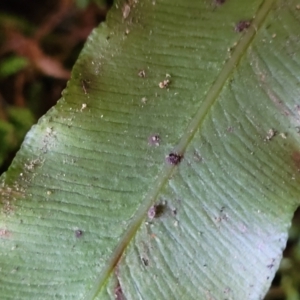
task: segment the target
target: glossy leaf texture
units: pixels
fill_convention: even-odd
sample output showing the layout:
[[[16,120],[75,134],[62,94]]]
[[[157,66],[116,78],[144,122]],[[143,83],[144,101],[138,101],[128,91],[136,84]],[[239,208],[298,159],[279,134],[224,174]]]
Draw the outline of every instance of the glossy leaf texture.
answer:
[[[281,259],[293,213],[299,204],[300,154],[298,129],[300,118],[300,12],[297,1],[287,0],[224,1],[132,0],[115,2],[107,21],[92,33],[73,70],[71,79],[59,102],[31,129],[11,167],[1,180],[0,251],[0,287],[1,299],[232,299],[262,299],[267,291]]]

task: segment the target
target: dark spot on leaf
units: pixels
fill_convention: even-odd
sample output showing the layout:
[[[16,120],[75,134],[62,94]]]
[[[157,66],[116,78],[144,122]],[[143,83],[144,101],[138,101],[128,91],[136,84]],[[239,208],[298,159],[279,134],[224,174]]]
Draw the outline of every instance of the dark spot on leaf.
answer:
[[[251,23],[250,21],[241,21],[237,23],[235,27],[235,31],[237,32],[241,32],[250,27]]]
[[[78,229],[75,231],[75,235],[77,239],[78,238],[82,237],[83,233],[83,231]]]
[[[145,267],[146,265],[146,268],[149,264],[149,263],[148,259],[147,259],[143,257],[141,259]]]
[[[118,300],[125,300],[125,299],[122,288],[119,281],[118,280],[118,284],[116,288],[115,289],[115,299]]]
[[[166,210],[166,204],[160,203],[161,204],[156,204],[150,207],[150,209],[148,211],[148,215],[149,219],[158,218],[164,214]]]
[[[271,264],[267,265],[267,268],[272,269],[274,266],[275,259],[273,257]]]
[[[181,161],[183,157],[183,155],[175,153],[171,153],[166,157],[166,161],[170,164],[174,165],[178,165]]]

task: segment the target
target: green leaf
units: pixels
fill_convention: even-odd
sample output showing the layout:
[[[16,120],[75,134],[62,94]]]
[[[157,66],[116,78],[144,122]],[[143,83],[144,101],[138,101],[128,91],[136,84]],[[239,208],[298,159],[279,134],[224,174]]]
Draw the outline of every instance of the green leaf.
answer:
[[[9,170],[2,178],[1,196],[0,291],[4,299],[261,299],[267,291],[277,269],[287,240],[287,233],[294,210],[299,204],[300,159],[298,125],[300,120],[298,103],[300,94],[299,75],[300,50],[299,37],[300,14],[296,1],[276,0],[237,1],[198,1],[158,0],[117,2],[110,12],[107,22],[92,33],[73,70],[72,77],[59,103],[45,115],[27,135],[22,147]]]
[[[30,128],[34,122],[34,117],[29,109],[25,108],[16,107],[12,106],[13,107],[7,107],[5,110],[7,120],[0,120],[0,165],[2,165],[8,155],[12,152],[16,152],[20,146],[27,132]]]
[[[5,58],[5,60],[1,62],[0,67],[0,78],[4,78],[15,74],[27,67],[29,65],[29,61],[26,58],[17,56],[13,56]]]

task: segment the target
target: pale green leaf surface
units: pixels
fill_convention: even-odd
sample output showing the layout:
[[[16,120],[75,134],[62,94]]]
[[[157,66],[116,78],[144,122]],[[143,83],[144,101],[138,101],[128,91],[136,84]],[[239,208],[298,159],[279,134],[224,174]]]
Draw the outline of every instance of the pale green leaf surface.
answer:
[[[116,3],[106,22],[94,31],[73,70],[72,78],[59,103],[45,115],[29,133],[11,168],[2,178],[0,232],[0,291],[3,299],[262,299],[273,278],[287,240],[287,231],[294,211],[299,202],[299,137],[296,129],[299,123],[298,105],[300,92],[300,57],[299,30],[300,12],[296,8],[297,1],[247,1],[229,0],[220,7],[209,1],[192,1],[159,0],[131,2],[129,15],[123,19],[123,3]],[[160,203],[164,208],[160,216],[151,220],[146,215],[152,203]],[[172,151],[182,154],[183,158],[178,166],[169,165],[164,158]],[[254,18],[251,27],[240,34],[234,31],[235,23]],[[157,133],[161,139],[159,146],[149,145],[149,137]],[[167,78],[171,81],[166,89],[159,88],[159,83]],[[146,78],[137,76],[140,70],[145,70]],[[82,235],[76,237],[76,230],[82,230]],[[270,128],[278,133],[273,137]]]

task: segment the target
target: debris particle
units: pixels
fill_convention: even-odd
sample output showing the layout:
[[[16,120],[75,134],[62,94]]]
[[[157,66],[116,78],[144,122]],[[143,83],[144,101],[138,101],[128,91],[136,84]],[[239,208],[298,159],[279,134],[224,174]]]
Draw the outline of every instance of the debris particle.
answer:
[[[125,3],[122,9],[123,17],[125,19],[129,16],[130,12],[130,6],[126,3]]]
[[[300,10],[300,4],[298,4],[297,6],[296,4],[296,9],[299,10]]]
[[[76,238],[79,238],[83,235],[83,231],[78,229],[79,230],[75,230],[75,234]]]
[[[269,141],[278,133],[273,129],[269,129],[269,130],[265,139],[265,141]]]
[[[156,204],[152,205],[148,211],[148,218],[151,220],[155,219],[153,218],[158,218],[163,215],[166,209],[166,205],[162,203],[158,204]]]
[[[228,52],[232,52],[237,45],[237,42],[235,42],[232,46],[227,49]]]
[[[164,80],[163,81],[159,83],[159,86],[161,89],[166,88],[169,86],[170,82],[170,80],[166,79]]]
[[[10,237],[10,232],[6,229],[2,229],[1,227],[0,232],[0,238],[5,238]]]
[[[53,128],[51,127],[47,127],[46,130],[47,133],[50,134],[52,133]]]
[[[86,103],[82,103],[81,111],[83,111],[87,106],[87,104]]]
[[[147,259],[143,257],[141,259],[144,265],[144,266],[148,266],[149,264],[149,263],[148,259]]]
[[[141,100],[142,103],[145,104],[146,104],[147,100],[146,96],[145,98],[144,96]]]
[[[183,157],[181,154],[174,153],[170,153],[166,158],[166,161],[170,164],[174,165],[178,165],[181,161]]]
[[[49,197],[52,193],[49,189],[46,193]]]
[[[160,136],[156,134],[155,135],[151,135],[148,139],[148,143],[151,145],[155,146],[159,146],[160,144]]]
[[[276,36],[276,35],[275,32],[272,36],[273,40]]]
[[[271,264],[267,265],[267,268],[272,269],[274,266],[275,259],[272,259],[272,260]]]
[[[81,79],[82,90],[83,88],[84,94],[87,94],[88,85],[88,81],[87,81],[83,79],[82,81]]]
[[[127,30],[126,28],[125,33],[127,36],[130,32],[130,30],[128,29]]]
[[[284,139],[288,138],[286,137],[288,136],[284,133],[280,133],[280,136]]]
[[[145,78],[146,77],[146,73],[145,70],[141,70],[138,72],[138,76],[142,78]]]
[[[231,289],[228,287],[227,286],[224,290],[225,295],[226,294],[231,292]]]
[[[148,211],[148,217],[151,221],[156,215],[156,209],[154,205],[153,206],[152,205]]]
[[[116,288],[115,289],[115,300],[125,300],[122,288],[119,281],[118,280],[118,284]]]
[[[235,27],[235,31],[237,32],[241,32],[250,27],[251,23],[250,21],[241,21],[237,23]]]
[[[193,157],[196,162],[201,162],[203,159],[201,155],[195,150],[194,152],[194,156]]]

